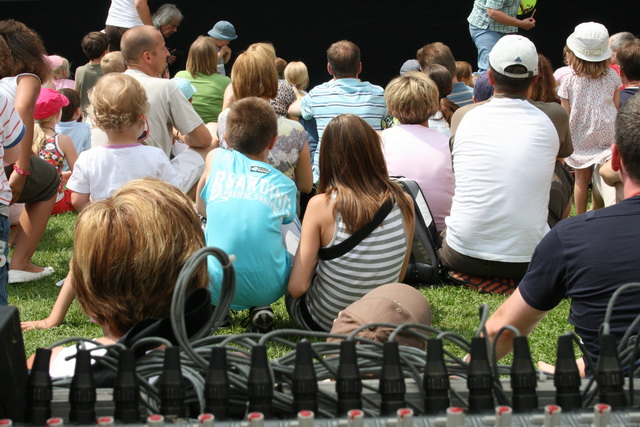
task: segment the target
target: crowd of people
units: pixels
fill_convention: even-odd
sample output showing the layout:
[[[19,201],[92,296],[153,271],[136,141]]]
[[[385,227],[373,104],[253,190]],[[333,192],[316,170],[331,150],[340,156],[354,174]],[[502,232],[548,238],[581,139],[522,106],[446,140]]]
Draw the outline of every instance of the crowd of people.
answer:
[[[145,0],[112,0],[104,31],[87,33],[80,44],[89,61],[71,76],[68,61],[57,55],[47,55],[44,42],[33,29],[13,20],[0,21],[0,131],[5,161],[0,198],[0,304],[7,304],[7,284],[39,280],[54,270],[30,263],[51,214],[79,211],[70,271],[48,319],[23,323],[23,329],[59,326],[76,294],[86,312],[104,328],[104,342],[117,340],[136,322],[166,313],[171,292],[152,279],[133,279],[134,275],[163,277],[169,287],[178,266],[203,243],[234,255],[237,286],[231,309],[248,311],[252,331],[267,332],[277,327],[271,304],[283,297],[291,319],[302,329],[340,332],[357,311],[359,321],[407,318],[430,324],[429,302],[402,284],[410,259],[417,214],[412,197],[389,177],[398,175],[416,181],[430,206],[440,238],[439,254],[447,273],[443,280],[469,284],[477,278],[508,283],[511,296],[486,323],[489,337],[509,323],[526,333],[565,296],[573,299],[570,318],[592,357],[597,357],[597,331],[609,297],[620,285],[635,280],[634,245],[640,177],[640,96],[640,40],[628,32],[610,36],[603,24],[582,22],[566,40],[566,66],[554,72],[548,59],[525,37],[511,33],[535,26],[533,17],[518,19],[516,1],[476,0],[469,21],[471,35],[478,48],[477,73],[467,61],[456,61],[452,48],[438,41],[423,45],[385,88],[360,79],[360,47],[348,40],[335,41],[326,49],[328,81],[308,90],[308,71],[303,62],[280,59],[271,43],[256,43],[234,57],[229,43],[238,37],[234,24],[221,20],[189,46],[185,70],[172,70],[183,51],[166,47],[184,17],[175,5],[165,4],[152,14]],[[635,317],[635,298],[628,298],[615,314],[612,331],[621,334]],[[207,266],[212,305],[221,301],[222,266],[212,257]],[[385,311],[361,309],[365,301],[382,300]],[[510,350],[509,333],[500,335],[500,357]],[[9,206],[16,206],[15,234],[10,238]],[[586,212],[590,186],[593,190],[592,211]],[[568,219],[573,197],[578,216]],[[145,272],[137,259],[156,265]],[[154,288],[135,290],[142,283],[154,282]],[[122,272],[110,280],[104,271]]]

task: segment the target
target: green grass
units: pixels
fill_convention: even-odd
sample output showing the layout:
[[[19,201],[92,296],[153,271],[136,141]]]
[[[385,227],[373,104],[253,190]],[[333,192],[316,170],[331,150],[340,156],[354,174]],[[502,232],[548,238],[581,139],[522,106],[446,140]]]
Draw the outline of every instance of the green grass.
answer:
[[[68,264],[72,251],[75,214],[65,214],[51,218],[47,230],[33,259],[36,264],[44,266],[52,266],[57,270],[54,275],[34,282],[9,286],[9,304],[19,307],[21,320],[35,320],[47,318],[60,289],[53,284],[65,277],[68,271]],[[431,306],[434,326],[442,330],[455,332],[469,339],[473,336],[478,326],[479,316],[478,307],[486,302],[493,311],[504,301],[505,297],[488,294],[481,294],[464,288],[445,286],[424,288],[420,291],[427,297]],[[90,321],[82,311],[78,303],[74,302],[62,325],[49,330],[33,330],[24,332],[25,350],[28,356],[38,347],[47,346],[60,339],[75,336],[94,338],[102,336],[100,327]],[[565,301],[550,313],[531,334],[530,341],[533,361],[542,360],[551,363],[555,362],[556,343],[557,337],[571,328],[567,321],[569,309],[569,302]],[[289,319],[282,299],[273,305],[279,328],[295,328],[294,323]],[[233,328],[220,329],[219,333],[232,334],[244,332],[244,328],[240,324],[247,313],[241,312],[232,315]],[[284,345],[272,344],[269,353],[270,357],[277,357],[289,351]]]

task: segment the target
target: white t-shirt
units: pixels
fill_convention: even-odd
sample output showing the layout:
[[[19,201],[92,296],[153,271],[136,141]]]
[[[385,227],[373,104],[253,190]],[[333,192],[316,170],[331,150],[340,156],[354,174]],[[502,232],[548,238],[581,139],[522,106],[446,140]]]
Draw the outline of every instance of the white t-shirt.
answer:
[[[557,131],[553,123],[546,114],[526,100],[494,96],[490,101],[467,112],[457,128],[452,152],[456,186],[450,215],[445,221],[447,225],[447,242],[452,249],[464,255],[486,260],[515,263],[528,263],[536,246],[548,230],[547,221],[550,186],[560,142]]]
[[[204,122],[173,81],[149,76],[141,71],[129,69],[124,73],[135,78],[142,84],[146,91],[150,108],[147,116],[149,124],[150,133],[146,141],[148,145],[157,147],[163,150],[168,157],[170,155],[173,141],[173,126],[182,134],[188,134]]]
[[[131,28],[136,26],[143,25],[136,8],[134,0],[112,0],[110,6],[105,24],[107,25],[125,28]]]
[[[65,360],[68,357],[77,355],[77,346],[74,344],[61,350],[54,359],[50,363],[49,373],[52,378],[73,377],[75,372],[76,359],[75,357]],[[103,356],[107,350],[105,349],[100,349],[91,352],[92,356],[97,357]],[[89,342],[84,342],[85,349],[90,350],[94,349],[98,346]],[[92,357],[91,363],[92,365],[96,362]]]
[[[18,113],[14,108],[13,104],[4,95],[0,94],[0,162],[2,162],[4,157],[4,148],[10,148],[15,146],[20,142],[24,135],[25,131],[25,127]],[[11,190],[4,169],[0,169],[0,205],[9,206],[12,197]]]
[[[79,193],[90,194],[92,201],[103,200],[126,183],[134,179],[147,177],[158,178],[178,187],[181,185],[181,180],[165,154],[160,149],[135,143],[128,145],[106,145],[90,149],[81,153],[76,162],[73,173],[67,184],[67,188]]]

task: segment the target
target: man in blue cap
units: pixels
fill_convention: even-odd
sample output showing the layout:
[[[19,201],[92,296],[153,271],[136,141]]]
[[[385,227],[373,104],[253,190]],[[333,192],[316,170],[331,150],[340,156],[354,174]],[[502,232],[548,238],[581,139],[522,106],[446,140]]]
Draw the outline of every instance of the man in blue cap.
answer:
[[[218,21],[208,33],[208,35],[214,39],[218,52],[218,65],[217,67],[219,75],[226,76],[225,67],[224,67],[228,62],[231,56],[232,51],[229,47],[230,41],[234,40],[238,37],[234,26],[229,21]]]

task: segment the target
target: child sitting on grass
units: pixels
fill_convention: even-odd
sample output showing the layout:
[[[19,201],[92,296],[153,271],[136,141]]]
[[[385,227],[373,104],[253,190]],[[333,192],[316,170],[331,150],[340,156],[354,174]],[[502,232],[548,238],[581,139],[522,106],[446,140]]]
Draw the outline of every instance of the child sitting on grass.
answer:
[[[109,74],[99,80],[90,96],[93,112],[93,120],[108,136],[108,145],[93,148],[82,153],[76,162],[74,172],[67,185],[72,191],[71,200],[76,210],[81,211],[92,201],[104,200],[129,181],[144,177],[158,178],[174,185],[180,184],[179,178],[163,151],[156,147],[141,145],[142,136],[149,133],[145,129],[145,117],[148,107],[146,93],[140,83],[132,77],[121,74]],[[74,289],[68,274],[51,313],[47,319],[22,323],[22,329],[38,328],[43,329],[50,328],[61,324],[75,296]]]
[[[67,185],[73,192],[71,197],[74,207],[79,211],[91,200],[103,200],[125,183],[136,178],[151,177],[161,179],[177,186],[181,183],[178,175],[162,150],[141,144],[148,135],[146,116],[149,107],[145,91],[139,82],[130,76],[115,73],[104,76],[99,80],[90,96],[94,123],[107,134],[108,144],[83,152],[79,157],[74,172]]]
[[[81,108],[81,97],[78,91],[69,88],[58,91],[69,100],[69,104],[62,108],[62,113],[61,120],[56,126],[56,132],[69,136],[73,142],[75,148],[78,155],[91,147],[91,133],[90,126],[86,123],[82,121],[83,115]],[[65,161],[65,166],[62,171],[68,171],[69,169]]]
[[[148,178],[134,180],[124,185],[106,200],[91,203],[77,218],[75,229],[73,260],[70,273],[82,309],[103,328],[103,336],[95,340],[102,345],[114,344],[135,324],[145,319],[166,317],[169,313],[175,284],[179,273],[190,256],[204,245],[204,239],[199,220],[192,203],[180,190],[162,181]],[[53,377],[72,376],[76,359],[66,360],[68,356],[75,354],[77,346],[53,348],[50,371]],[[189,286],[189,290],[205,287],[207,282],[206,268],[203,264],[195,273]],[[97,350],[93,355],[100,355],[105,350]],[[135,236],[136,244],[131,244],[131,236]]]
[[[256,97],[248,97],[235,102],[227,117],[225,138],[233,150],[215,149],[207,157],[204,173],[198,185],[196,204],[200,213],[207,218],[206,243],[236,256],[234,264],[237,285],[231,309],[237,310],[250,309],[251,330],[265,332],[274,328],[275,320],[274,313],[268,305],[278,300],[285,292],[291,268],[291,261],[283,243],[281,226],[295,220],[296,184],[268,163],[268,155],[278,137],[277,117],[273,109],[267,101]],[[217,304],[220,294],[222,278],[222,266],[211,258],[209,262],[210,286],[213,305]]]

